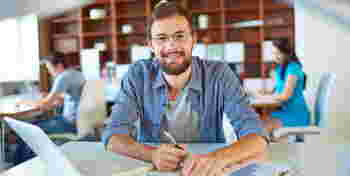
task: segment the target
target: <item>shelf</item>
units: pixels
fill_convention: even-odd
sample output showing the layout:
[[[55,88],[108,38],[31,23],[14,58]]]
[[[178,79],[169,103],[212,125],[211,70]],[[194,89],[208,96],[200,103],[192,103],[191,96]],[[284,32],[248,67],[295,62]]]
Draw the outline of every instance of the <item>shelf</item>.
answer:
[[[93,2],[95,3],[89,4],[82,8],[93,8],[97,6],[109,6],[110,4],[109,0],[100,1],[98,0],[97,1]]]
[[[255,59],[255,57],[251,57],[250,61],[248,58],[247,62],[246,60],[244,64],[250,65],[253,64],[253,65],[256,64],[264,64],[260,61],[260,57],[256,57]]]
[[[66,51],[68,52],[63,52],[64,55],[72,55],[79,54],[79,51]]]
[[[216,9],[193,9],[189,11],[193,14],[194,13],[220,13],[222,10],[218,8]]]
[[[95,2],[90,5],[109,5],[110,1],[111,0],[95,0]]]
[[[54,23],[73,23],[78,21],[78,17],[62,17],[64,18],[59,18],[52,21]]]
[[[241,7],[239,8],[224,8],[224,12],[230,13],[231,12],[248,12],[255,11],[253,12],[259,13],[259,8],[257,7]]]
[[[82,37],[103,37],[110,36],[113,34],[110,32],[86,32],[82,34]]]
[[[119,15],[114,19],[118,19],[116,20],[121,19],[132,19],[135,18],[133,19],[138,18],[146,18],[147,16],[146,15],[142,15],[138,14],[139,15]]]
[[[91,19],[90,17],[85,17],[81,19],[83,20],[82,21],[86,22],[85,21],[87,22],[90,21],[108,21],[112,19],[112,17],[107,17],[95,19]]]
[[[116,50],[115,48],[113,51],[116,52],[128,52],[129,51],[129,47],[124,45],[119,45]]]
[[[61,39],[74,38],[78,36],[78,35],[73,33],[69,33],[67,34],[53,34],[53,38],[56,39]]]
[[[132,3],[137,2],[137,0],[116,0],[115,3]]]
[[[242,7],[228,8],[224,8],[224,12],[247,12],[256,11],[254,12],[259,13],[259,8],[258,6],[256,7]],[[264,11],[268,11],[281,10],[291,10],[294,8],[284,4],[270,4],[268,5],[264,5]]]
[[[212,30],[220,30],[224,28],[224,27],[217,25],[215,26],[211,26],[207,28],[194,28],[193,30],[196,32],[206,32],[207,31],[208,32]]]
[[[293,24],[267,24],[262,27],[267,28],[281,28],[288,27],[292,27],[295,25]]]
[[[291,10],[294,8],[286,4],[267,4],[263,6],[267,7],[263,10],[265,10],[269,11],[274,10]]]
[[[117,32],[117,34],[116,32],[117,36],[122,36],[135,35],[145,35],[146,37],[146,33],[144,32],[139,32],[125,33]]]

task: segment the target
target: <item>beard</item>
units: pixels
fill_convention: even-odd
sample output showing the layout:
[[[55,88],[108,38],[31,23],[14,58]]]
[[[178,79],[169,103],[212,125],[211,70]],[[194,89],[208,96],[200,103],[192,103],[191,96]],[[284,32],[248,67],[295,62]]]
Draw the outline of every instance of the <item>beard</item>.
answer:
[[[179,75],[183,73],[188,69],[192,62],[192,59],[190,58],[185,58],[186,56],[187,55],[183,52],[172,52],[174,53],[165,54],[161,54],[161,58],[159,62],[161,67],[162,71],[169,75]],[[175,62],[177,61],[168,61],[169,59],[169,58],[168,58],[170,54],[177,54],[179,58],[180,57],[183,57],[184,59],[183,63],[179,64]]]

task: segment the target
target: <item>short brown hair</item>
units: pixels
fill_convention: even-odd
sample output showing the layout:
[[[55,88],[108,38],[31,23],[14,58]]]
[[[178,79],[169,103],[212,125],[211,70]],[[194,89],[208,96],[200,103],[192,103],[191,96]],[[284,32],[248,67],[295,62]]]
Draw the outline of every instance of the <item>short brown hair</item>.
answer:
[[[65,55],[62,53],[59,52],[55,52],[53,53],[49,56],[47,56],[43,57],[41,62],[44,63],[49,63],[53,65],[53,66],[57,66],[58,64],[62,64],[65,69],[67,66],[65,59]]]
[[[154,21],[177,15],[185,17],[189,24],[189,26],[191,29],[192,31],[191,20],[191,16],[189,12],[185,10],[182,6],[174,1],[172,2],[160,2],[154,9],[151,15],[148,19],[147,26],[147,37],[149,41],[151,38],[151,29],[154,22]]]

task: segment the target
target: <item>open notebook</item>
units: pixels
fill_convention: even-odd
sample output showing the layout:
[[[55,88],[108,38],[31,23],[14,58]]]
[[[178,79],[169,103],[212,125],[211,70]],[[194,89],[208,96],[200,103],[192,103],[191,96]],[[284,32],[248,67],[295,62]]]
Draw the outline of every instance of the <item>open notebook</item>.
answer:
[[[93,143],[86,142],[85,147],[81,147],[73,152],[69,152],[70,150],[64,152],[52,142],[46,134],[38,127],[28,123],[19,121],[6,117],[4,119],[9,126],[25,141],[46,165],[47,171],[47,175],[54,176],[127,176],[138,176],[147,175],[147,173],[153,169],[152,164],[122,156],[102,150],[98,151],[91,151],[91,147],[87,147]],[[69,143],[62,147],[69,147]]]

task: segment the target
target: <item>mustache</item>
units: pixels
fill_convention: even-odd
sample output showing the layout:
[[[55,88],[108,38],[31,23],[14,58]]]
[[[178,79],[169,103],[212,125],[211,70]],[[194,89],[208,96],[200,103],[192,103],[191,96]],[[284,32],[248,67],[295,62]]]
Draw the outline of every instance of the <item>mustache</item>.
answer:
[[[177,54],[181,56],[185,56],[185,52],[183,51],[177,51],[175,52],[161,53],[161,57],[167,57],[171,54]]]

